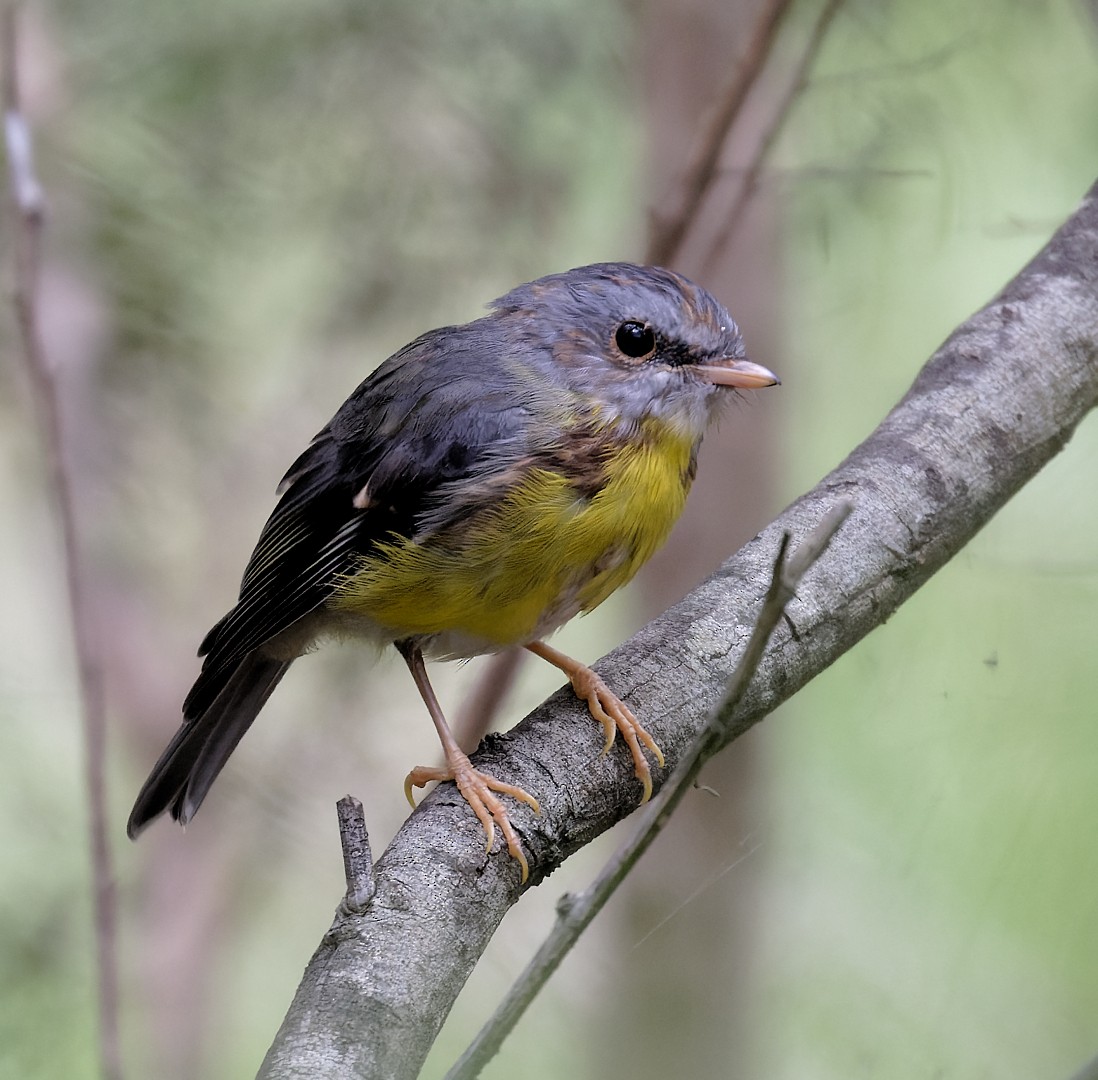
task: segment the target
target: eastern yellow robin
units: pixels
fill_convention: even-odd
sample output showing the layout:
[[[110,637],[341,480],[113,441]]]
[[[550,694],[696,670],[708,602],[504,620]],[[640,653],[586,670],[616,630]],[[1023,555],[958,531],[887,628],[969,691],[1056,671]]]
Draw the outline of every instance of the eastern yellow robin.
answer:
[[[405,658],[441,739],[446,767],[413,769],[405,791],[433,780],[454,780],[492,840],[496,822],[526,878],[526,860],[498,792],[538,807],[532,795],[476,769],[456,744],[428,681],[423,655],[462,659],[520,645],[561,669],[604,729],[607,749],[621,731],[647,799],[653,787],[644,747],[663,765],[660,750],[632,713],[591,669],[544,643],[547,636],[578,613],[592,610],[627,581],[664,541],[685,503],[703,433],[734,389],[757,389],[779,382],[770,371],[746,359],[740,331],[726,310],[705,290],[669,270],[615,263],[585,266],[519,286],[493,303],[487,317],[426,333],[389,358],[361,384],[291,467],[244,574],[238,602],[202,642],[203,667],[183,706],[184,721],[141,789],[127,825],[131,837],[166,809],[182,824],[195,814],[224,764],[291,663],[327,635],[394,643]]]

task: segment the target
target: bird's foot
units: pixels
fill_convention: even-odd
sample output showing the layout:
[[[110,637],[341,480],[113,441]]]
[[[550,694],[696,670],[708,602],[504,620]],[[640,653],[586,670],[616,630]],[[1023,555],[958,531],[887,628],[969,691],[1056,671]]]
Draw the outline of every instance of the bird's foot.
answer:
[[[653,789],[651,771],[641,745],[654,755],[660,767],[664,766],[664,756],[656,742],[643,727],[632,712],[591,668],[575,662],[575,667],[566,671],[576,696],[587,703],[591,716],[602,724],[606,736],[603,755],[609,751],[619,730],[630,750],[634,764],[635,774],[643,786],[642,803],[649,800]]]
[[[443,767],[416,767],[407,775],[405,782],[405,794],[414,809],[413,787],[423,787],[427,782],[453,780],[462,796],[472,809],[486,832],[486,851],[490,850],[494,840],[496,823],[500,826],[509,854],[520,863],[522,883],[530,876],[528,864],[503,802],[494,793],[509,795],[531,807],[535,813],[541,813],[537,799],[521,788],[503,782],[475,768],[464,753],[457,751],[447,754],[447,764]]]

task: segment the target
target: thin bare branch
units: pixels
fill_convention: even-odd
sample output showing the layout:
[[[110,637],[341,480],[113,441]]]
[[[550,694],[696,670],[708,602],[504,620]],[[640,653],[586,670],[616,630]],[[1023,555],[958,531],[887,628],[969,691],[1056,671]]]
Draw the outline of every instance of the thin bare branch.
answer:
[[[14,306],[22,344],[22,354],[29,377],[41,431],[49,483],[61,534],[82,708],[85,743],[85,777],[89,806],[90,844],[94,886],[94,918],[97,955],[99,1033],[102,1075],[109,1080],[120,1080],[122,1073],[118,1028],[118,999],[116,953],[116,903],[106,821],[105,766],[106,721],[102,669],[94,644],[71,483],[67,468],[57,386],[44,349],[38,315],[39,274],[44,206],[42,190],[34,170],[31,133],[21,105],[18,63],[19,48],[16,6],[10,2],[3,7],[0,28],[3,76],[4,129],[14,221]]]
[[[843,0],[826,0],[819,14],[784,94],[772,112],[769,124],[758,140],[752,159],[745,168],[733,202],[716,237],[710,246],[702,265],[707,273],[711,271],[738,228],[746,210],[757,190],[762,169],[797,100],[807,85],[810,72],[829,29]]]
[[[729,134],[752,88],[757,81],[770,55],[783,21],[792,6],[792,0],[767,0],[745,54],[712,114],[689,167],[676,188],[664,201],[673,208],[667,212],[654,211],[645,261],[657,265],[673,265],[705,198],[719,174],[718,164]]]
[[[643,810],[635,830],[582,893],[563,896],[557,906],[558,922],[466,1051],[447,1074],[445,1080],[473,1080],[489,1062],[555,970],[669,820],[672,813],[694,783],[703,765],[728,741],[731,719],[760,663],[769,640],[805,573],[824,551],[854,507],[845,500],[831,510],[788,559],[789,532],[781,535],[767,594],[748,643],[723,696],[706,725],[679,762],[657,797]]]

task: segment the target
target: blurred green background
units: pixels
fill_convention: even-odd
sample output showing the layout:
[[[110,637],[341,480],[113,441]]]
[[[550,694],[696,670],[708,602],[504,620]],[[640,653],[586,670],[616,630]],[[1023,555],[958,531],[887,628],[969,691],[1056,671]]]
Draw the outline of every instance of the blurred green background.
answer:
[[[124,1050],[130,1077],[225,1079],[253,1075],[343,888],[332,803],[348,790],[362,798],[377,852],[404,819],[403,774],[436,754],[429,723],[400,664],[334,646],[294,667],[187,833],[163,824],[131,846],[122,826],[137,785],[175,727],[202,633],[228,606],[282,471],[357,382],[389,353],[426,328],[471,317],[515,282],[592,260],[643,257],[649,216],[689,157],[691,138],[740,54],[756,5],[707,2],[392,0],[101,0],[24,6],[25,80],[50,207],[43,303],[47,349],[62,370],[72,462],[109,694],[114,855],[119,882]],[[1098,546],[1098,425],[1090,419],[1058,458],[893,620],[737,745],[707,780],[724,798],[699,793],[563,968],[487,1077],[717,1077],[1062,1078],[1098,1051]],[[735,246],[707,263],[701,235],[677,265],[717,291],[741,321],[752,354],[782,373],[784,386],[732,414],[702,464],[702,477],[670,557],[560,641],[592,660],[692,583],[672,578],[670,561],[697,558],[695,581],[868,434],[952,327],[988,300],[1038,249],[1098,175],[1098,35],[1093,8],[1064,0],[906,3],[845,3],[781,138]],[[0,387],[0,593],[0,1077],[95,1076],[94,990],[82,753],[62,570],[28,390],[5,309]],[[586,882],[617,837],[608,836],[573,860],[510,915],[445,1027],[424,1075],[440,1076],[549,928],[557,895]],[[508,726],[560,681],[531,665],[505,708]],[[436,688],[453,710],[479,668],[436,665]],[[781,42],[777,71],[794,61],[813,8],[801,7]]]

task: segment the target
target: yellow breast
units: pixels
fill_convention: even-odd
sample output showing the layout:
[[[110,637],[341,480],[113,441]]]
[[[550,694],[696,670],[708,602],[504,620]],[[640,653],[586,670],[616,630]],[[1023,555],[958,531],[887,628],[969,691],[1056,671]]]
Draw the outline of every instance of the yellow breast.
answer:
[[[582,497],[563,474],[543,468],[531,468],[506,496],[420,544],[405,539],[381,545],[338,589],[329,607],[342,615],[363,616],[393,636],[446,635],[469,642],[468,653],[531,641],[550,633],[578,612],[591,610],[628,581],[662,543],[681,512],[693,475],[695,441],[655,421],[649,421],[640,438],[618,446],[606,464],[606,483],[591,497]]]

